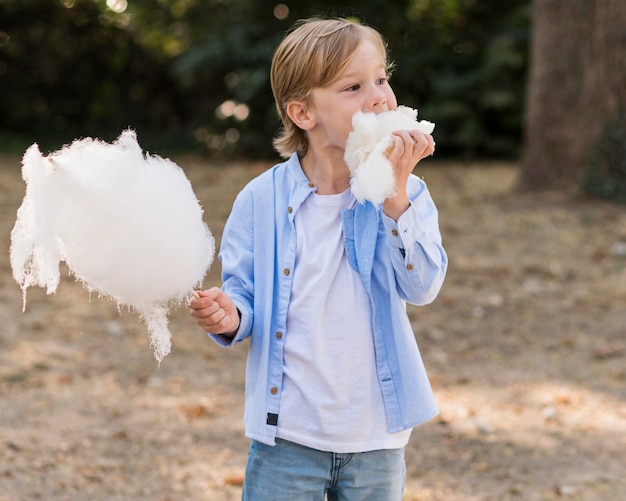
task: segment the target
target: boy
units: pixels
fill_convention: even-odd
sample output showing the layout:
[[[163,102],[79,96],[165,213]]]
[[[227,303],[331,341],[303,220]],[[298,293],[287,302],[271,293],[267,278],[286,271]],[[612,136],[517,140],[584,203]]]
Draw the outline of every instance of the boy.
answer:
[[[413,427],[437,415],[435,402],[405,309],[405,301],[420,305],[432,302],[442,286],[448,261],[441,243],[436,209],[424,183],[410,172],[419,161],[434,152],[433,138],[416,130],[394,132],[393,148],[387,156],[393,165],[397,194],[376,207],[369,202],[358,204],[351,193],[349,170],[344,160],[344,150],[354,112],[381,112],[397,108],[397,101],[387,79],[389,69],[385,43],[380,34],[372,28],[341,19],[311,19],[298,23],[275,51],[271,71],[272,90],[284,128],[273,144],[285,161],[252,180],[237,197],[223,234],[220,256],[223,267],[223,286],[202,292],[190,302],[191,315],[220,344],[230,346],[250,337],[246,379],[245,429],[251,441],[242,499],[256,501],[275,500],[401,500],[405,480],[404,449]]]

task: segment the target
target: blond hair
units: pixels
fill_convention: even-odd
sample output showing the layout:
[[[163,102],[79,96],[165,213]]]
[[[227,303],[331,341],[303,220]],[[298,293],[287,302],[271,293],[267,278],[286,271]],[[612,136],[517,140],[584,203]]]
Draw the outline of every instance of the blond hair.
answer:
[[[381,34],[371,27],[346,19],[327,19],[311,18],[297,22],[275,51],[270,71],[271,85],[275,102],[283,127],[273,143],[276,150],[283,158],[288,158],[294,151],[304,156],[308,148],[308,141],[304,132],[287,115],[287,105],[294,101],[301,101],[306,103],[312,89],[326,86],[335,81],[346,67],[362,42],[367,39],[380,49],[387,67],[388,65],[386,43]]]

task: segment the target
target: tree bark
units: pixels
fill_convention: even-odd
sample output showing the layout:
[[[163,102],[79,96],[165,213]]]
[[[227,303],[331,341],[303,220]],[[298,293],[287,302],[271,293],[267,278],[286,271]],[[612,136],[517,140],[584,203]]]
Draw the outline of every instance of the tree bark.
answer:
[[[534,0],[532,14],[531,58],[526,109],[524,145],[518,187],[532,190],[570,188],[577,184],[593,150],[598,146],[605,127],[626,111],[626,0]]]

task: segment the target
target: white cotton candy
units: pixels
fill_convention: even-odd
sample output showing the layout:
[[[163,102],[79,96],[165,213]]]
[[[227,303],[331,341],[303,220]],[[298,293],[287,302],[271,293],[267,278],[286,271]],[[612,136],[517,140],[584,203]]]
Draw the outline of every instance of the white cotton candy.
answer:
[[[419,130],[430,135],[434,129],[434,124],[427,121],[417,121],[417,110],[404,106],[399,106],[396,110],[384,112],[379,114],[358,112],[353,116],[352,123],[353,127],[346,144],[344,158],[350,170],[352,180],[351,189],[356,199],[360,202],[367,200],[375,204],[379,204],[395,194],[395,180],[392,166],[387,157],[388,151],[392,144],[392,132],[400,130]]]
[[[112,144],[88,138],[76,141],[45,158],[34,143],[24,154],[22,173],[27,186],[26,193],[11,234],[10,258],[14,279],[22,286],[25,307],[27,287],[34,285],[46,288],[48,293],[54,293],[59,283],[59,262],[65,261],[71,272],[89,290],[111,297],[120,305],[136,310],[147,325],[155,357],[160,362],[171,350],[171,336],[167,326],[169,307],[187,298],[194,287],[200,284],[211,264],[215,250],[214,240],[202,217],[203,212],[182,169],[174,163],[155,155],[144,156],[133,131],[127,130]]]

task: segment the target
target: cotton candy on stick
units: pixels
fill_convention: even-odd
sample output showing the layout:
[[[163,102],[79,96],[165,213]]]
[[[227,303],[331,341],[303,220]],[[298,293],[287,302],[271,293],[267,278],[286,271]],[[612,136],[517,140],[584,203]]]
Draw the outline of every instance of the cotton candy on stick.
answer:
[[[387,157],[392,147],[392,132],[400,130],[419,130],[430,135],[436,126],[431,122],[423,120],[417,122],[417,110],[404,106],[399,106],[396,110],[384,112],[378,114],[358,112],[352,118],[353,129],[350,133],[346,144],[344,158],[350,170],[352,180],[351,189],[356,199],[360,202],[368,200],[375,204],[381,203],[395,194],[395,180],[392,166]]]
[[[25,308],[27,288],[33,285],[45,287],[49,294],[56,292],[60,276],[59,261],[65,261],[70,271],[89,290],[108,296],[117,302],[138,312],[147,326],[155,358],[160,362],[170,351],[171,341],[167,317],[170,307],[184,300],[202,280],[212,262],[215,250],[214,239],[202,218],[202,210],[182,169],[173,162],[155,155],[144,156],[133,131],[126,130],[111,144],[89,138],[76,141],[45,158],[35,143],[24,154],[22,172],[27,188],[11,237],[10,259],[14,277],[23,290]]]

